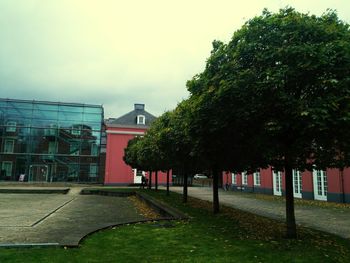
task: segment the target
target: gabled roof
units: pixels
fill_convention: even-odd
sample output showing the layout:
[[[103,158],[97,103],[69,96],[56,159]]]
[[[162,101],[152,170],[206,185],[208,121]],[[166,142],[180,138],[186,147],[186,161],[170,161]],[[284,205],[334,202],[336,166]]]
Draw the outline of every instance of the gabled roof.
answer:
[[[131,127],[144,128],[148,128],[150,125],[156,118],[155,116],[145,111],[145,105],[143,104],[134,104],[134,110],[116,119],[112,118],[106,120],[106,125],[111,127],[115,126],[116,127]],[[137,121],[137,117],[141,115],[145,117],[145,124],[138,124]]]

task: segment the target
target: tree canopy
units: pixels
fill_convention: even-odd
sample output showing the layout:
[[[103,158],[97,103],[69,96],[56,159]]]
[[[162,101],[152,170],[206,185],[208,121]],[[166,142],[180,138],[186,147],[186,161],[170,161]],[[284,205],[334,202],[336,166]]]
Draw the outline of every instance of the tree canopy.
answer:
[[[218,41],[213,41],[213,50],[204,71],[188,81],[187,86],[193,100],[197,101],[197,119],[193,121],[200,151],[214,162],[221,163],[221,167],[226,167],[225,158],[231,158],[232,164],[240,170],[269,165],[286,171],[287,218],[290,229],[289,236],[295,235],[292,183],[292,168],[311,169],[316,166],[321,167],[342,167],[349,164],[350,140],[349,128],[350,119],[350,33],[348,25],[339,20],[335,12],[329,11],[319,17],[300,13],[291,8],[285,8],[276,13],[264,10],[262,14],[248,21],[240,30],[236,31],[228,45]],[[220,154],[214,154],[224,152],[225,159]]]

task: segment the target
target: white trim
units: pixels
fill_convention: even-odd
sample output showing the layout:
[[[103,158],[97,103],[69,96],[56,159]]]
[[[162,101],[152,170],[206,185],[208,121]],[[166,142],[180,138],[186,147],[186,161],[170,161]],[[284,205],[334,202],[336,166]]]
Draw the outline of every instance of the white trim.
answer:
[[[282,173],[279,171],[272,170],[273,182],[273,194],[279,196],[283,195],[282,194]]]
[[[259,170],[255,172],[254,171],[253,176],[254,186],[261,186],[261,177],[260,170]]]
[[[233,173],[231,174],[232,180],[232,184],[236,185],[237,183],[237,174]]]
[[[144,135],[144,132],[128,131],[113,131],[107,130],[106,133],[113,134],[123,134],[138,135]]]
[[[242,179],[241,177],[242,181],[242,185],[248,185],[248,173],[246,172],[242,172],[241,175]]]
[[[146,119],[144,115],[137,115],[137,124],[140,124],[145,125],[145,119]]]
[[[326,171],[318,170],[313,170],[313,177],[314,195],[314,199],[317,200],[327,201],[328,184],[327,181],[327,175]]]
[[[134,174],[134,183],[137,184],[141,184],[142,182],[142,176],[145,176],[146,174],[146,172],[140,170],[134,169],[132,169]],[[141,176],[139,173],[137,172],[141,172]]]
[[[301,172],[295,169],[293,169],[293,189],[294,197],[298,198],[302,198],[302,181]]]

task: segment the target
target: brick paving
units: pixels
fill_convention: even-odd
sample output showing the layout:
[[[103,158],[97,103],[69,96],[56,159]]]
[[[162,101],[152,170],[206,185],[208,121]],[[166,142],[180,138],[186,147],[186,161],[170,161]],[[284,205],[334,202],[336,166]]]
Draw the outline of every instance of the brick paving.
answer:
[[[295,204],[295,210],[296,222],[300,225],[337,235],[341,237],[350,239],[350,208],[328,207],[320,207],[313,205],[301,205]],[[285,203],[280,201],[264,200],[256,198],[252,195],[244,194],[237,192],[219,190],[219,196],[220,204],[238,209],[271,218],[283,221],[285,220]],[[212,189],[205,187],[190,187],[188,190],[188,195],[203,200],[212,201]],[[174,187],[174,186],[169,189],[174,192],[182,193],[182,187]]]

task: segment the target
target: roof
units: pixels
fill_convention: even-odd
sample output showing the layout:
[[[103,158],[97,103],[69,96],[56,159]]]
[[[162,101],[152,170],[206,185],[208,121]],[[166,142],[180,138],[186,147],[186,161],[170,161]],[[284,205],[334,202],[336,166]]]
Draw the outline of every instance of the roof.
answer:
[[[0,98],[0,101],[9,102],[18,102],[22,103],[39,104],[44,104],[57,105],[72,106],[87,107],[91,107],[102,108],[104,107],[100,104],[86,104],[82,103],[64,102],[45,101],[37,100],[30,100],[16,99],[4,98]]]
[[[148,128],[150,125],[156,118],[155,116],[151,114],[146,111],[145,110],[144,104],[134,104],[134,110],[129,112],[122,116],[118,118],[111,118],[106,120],[106,125],[112,127],[117,127],[144,128]],[[145,124],[139,124],[137,123],[137,119],[140,115],[145,117]]]

